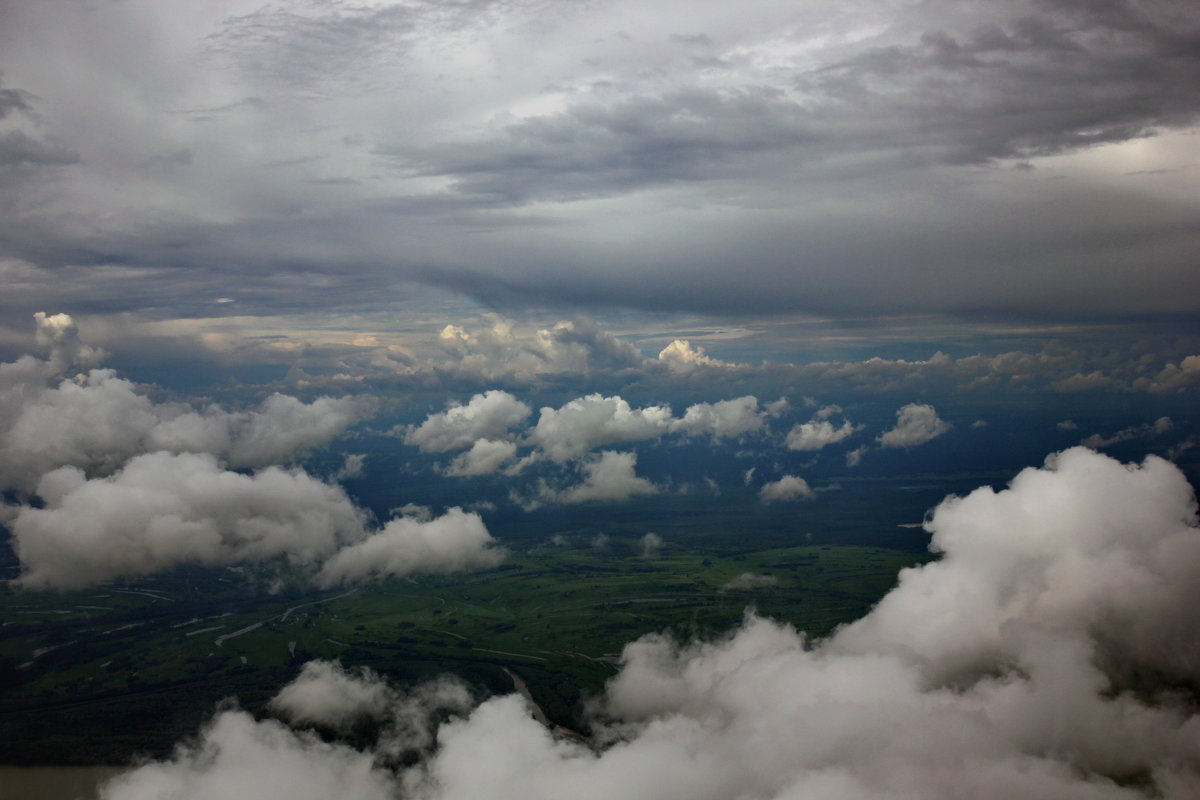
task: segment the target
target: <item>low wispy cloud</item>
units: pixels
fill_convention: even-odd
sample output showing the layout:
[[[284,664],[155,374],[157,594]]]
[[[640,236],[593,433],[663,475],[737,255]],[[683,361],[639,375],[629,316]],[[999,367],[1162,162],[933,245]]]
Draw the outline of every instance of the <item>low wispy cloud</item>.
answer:
[[[1098,449],[1128,441],[1151,438],[1162,435],[1173,430],[1174,424],[1170,417],[1163,416],[1150,423],[1138,426],[1132,426],[1121,430],[1109,436],[1105,436],[1097,433],[1087,437],[1080,442],[1083,446]]]

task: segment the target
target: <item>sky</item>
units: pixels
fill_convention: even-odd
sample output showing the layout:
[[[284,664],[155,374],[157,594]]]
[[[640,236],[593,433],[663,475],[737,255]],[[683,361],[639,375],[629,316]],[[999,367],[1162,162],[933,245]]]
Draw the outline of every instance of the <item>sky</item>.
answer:
[[[900,329],[1085,326],[1167,321],[1195,327],[1199,291],[1196,123],[1200,100],[1196,15],[1188,2],[754,2],[748,10],[723,3],[322,2],[171,4],[131,1],[2,3],[0,34],[0,267],[6,288],[0,305],[7,346],[18,350],[33,311],[68,312],[99,339],[177,337],[200,354],[221,347],[222,336],[284,336],[291,347],[353,341],[357,332],[407,344],[461,317],[491,310],[553,320],[582,314],[609,319],[618,332],[665,335],[694,323],[711,332],[805,323],[823,332],[859,325]]]
[[[478,786],[502,786],[514,796],[564,795],[584,773],[638,798],[687,784],[691,796],[788,797],[961,796],[964,762],[995,778],[991,796],[1129,797],[1146,788],[1184,798],[1199,784],[1193,717],[1168,703],[1118,695],[1130,670],[1195,679],[1164,643],[1192,632],[1196,484],[1200,481],[1200,13],[1186,0],[869,0],[749,3],[504,0],[233,0],[183,4],[160,0],[0,1],[0,514],[20,563],[21,590],[70,589],[197,564],[289,561],[324,589],[422,572],[459,573],[501,564],[510,545],[497,532],[557,513],[721,507],[779,519],[836,503],[855,476],[981,476],[925,522],[943,559],[906,579],[875,611],[814,649],[785,625],[751,617],[723,644],[634,642],[606,699],[614,746],[594,759],[528,731],[512,698],[472,709],[452,684],[408,694],[374,676],[316,663],[278,696],[278,716],[293,723],[369,712],[416,720],[427,700],[462,717],[403,780],[414,797],[479,796]],[[764,711],[752,692],[762,670],[792,687],[847,669],[856,677],[813,702],[842,723],[847,746],[800,767],[767,748],[757,776],[740,769],[746,736],[815,743],[814,731]],[[375,755],[326,749],[290,728],[228,712],[195,747],[261,747],[376,794],[391,791]],[[111,796],[134,798],[177,779],[203,797],[225,776],[222,760],[182,749],[173,763],[140,771]],[[891,686],[896,727],[910,711],[932,738],[908,752],[873,743],[853,700]],[[1080,729],[1047,741],[1045,698]],[[501,765],[540,758],[540,786],[523,785]],[[1013,529],[1067,531],[1053,546],[1004,537]],[[1099,617],[1099,574],[1120,588]],[[489,751],[508,729],[526,752]],[[896,785],[880,778],[896,762],[913,766]],[[669,774],[682,750],[700,771]],[[1111,740],[1087,736],[1098,724],[1119,728]],[[994,637],[963,638],[978,623]]]

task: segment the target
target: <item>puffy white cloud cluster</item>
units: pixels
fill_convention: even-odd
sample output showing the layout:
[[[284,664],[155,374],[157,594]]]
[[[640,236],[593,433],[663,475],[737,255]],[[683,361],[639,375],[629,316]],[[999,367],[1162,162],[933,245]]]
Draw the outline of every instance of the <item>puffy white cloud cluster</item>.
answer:
[[[115,778],[102,789],[103,800],[149,800],[166,797],[188,800],[260,796],[285,797],[295,800],[327,800],[334,797],[350,800],[393,800],[396,791],[391,774],[375,765],[375,756],[340,745],[323,742],[313,733],[295,731],[275,720],[258,720],[244,711],[226,711],[217,715],[196,745],[181,749],[173,762],[153,762]]]
[[[318,583],[325,586],[406,575],[416,572],[435,573],[451,573],[496,566],[506,557],[506,550],[492,546],[494,542],[478,514],[465,512],[459,508],[451,508],[441,516],[427,521],[405,516],[390,520],[382,529],[365,539],[342,548],[325,563],[317,577]]]
[[[80,338],[78,328],[74,320],[70,315],[63,313],[50,315],[40,311],[34,314],[35,326],[35,342],[47,353],[46,370],[49,374],[58,375],[70,368],[86,368],[98,366],[107,355],[103,350],[83,343]]]
[[[38,496],[4,508],[22,570],[19,584],[31,588],[74,588],[120,576],[143,575],[180,564],[210,565],[284,558],[299,565],[325,565],[322,582],[342,582],[426,570],[444,572],[496,564],[502,557],[479,517],[454,509],[436,520],[392,520],[376,533],[365,527],[365,514],[338,488],[298,470],[275,466],[329,441],[376,408],[372,398],[320,398],[310,403],[276,393],[252,411],[231,411],[213,405],[200,410],[181,403],[157,403],[111,370],[97,369],[48,387],[46,362],[26,357],[0,366],[0,487]],[[74,324],[67,315],[37,315],[39,341],[63,364],[75,364],[94,353],[79,342]],[[349,475],[362,471],[364,455],[348,455],[340,474]],[[252,475],[234,469],[258,468]],[[368,556],[378,563],[363,567]]]
[[[1043,469],[1025,469],[1001,493],[984,486],[965,497],[951,497],[936,508],[926,525],[933,534],[931,547],[945,554],[940,561],[902,572],[899,585],[866,617],[840,633],[835,640],[839,652],[868,653],[898,652],[919,668],[924,680],[938,684],[967,680],[988,682],[984,676],[1001,664],[1032,671],[1045,670],[1047,679],[1060,680],[1068,668],[1081,680],[1060,702],[1076,702],[1081,691],[1100,690],[1137,668],[1179,677],[1200,675],[1200,620],[1193,612],[1200,595],[1200,531],[1196,526],[1196,500],[1185,477],[1167,461],[1150,455],[1141,466],[1128,466],[1082,447],[1049,456]]]
[[[786,441],[788,449],[799,451],[814,451],[845,440],[864,427],[861,425],[855,425],[846,419],[838,428],[828,418],[834,415],[843,413],[839,406],[825,406],[817,411],[810,421],[796,425],[788,432]]]
[[[544,481],[540,483],[536,497],[531,500],[516,498],[526,509],[531,510],[545,504],[572,504],[597,501],[615,502],[627,500],[633,496],[655,494],[660,490],[657,486],[636,474],[637,457],[635,453],[606,450],[580,460],[577,465],[582,478],[581,482],[566,488],[554,488]]]
[[[921,445],[947,432],[952,428],[952,424],[940,419],[933,405],[910,403],[897,410],[897,422],[895,426],[882,434],[876,439],[882,447],[911,447]]]
[[[559,464],[581,459],[590,451],[611,444],[651,440],[667,434],[706,435],[715,440],[735,437],[761,429],[772,410],[760,408],[758,398],[749,395],[722,401],[693,404],[677,419],[668,405],[653,405],[635,409],[625,398],[594,393],[568,401],[558,408],[542,407],[537,422],[516,441],[510,430],[530,415],[529,407],[505,391],[491,390],[474,396],[466,405],[454,405],[446,411],[430,415],[420,424],[405,428],[405,442],[419,447],[426,452],[465,450],[444,469],[446,475],[463,476],[490,474],[515,459],[519,445],[534,448],[526,463],[544,458]]]
[[[36,487],[45,507],[20,506],[11,524],[15,550],[22,564],[21,585],[33,588],[74,588],[113,577],[144,575],[181,563],[220,564],[285,556],[297,563],[312,563],[362,534],[362,515],[340,488],[320,482],[304,473],[270,467],[251,476],[224,470],[212,455],[158,453],[138,455],[112,476],[88,480],[78,467],[62,467],[44,475]]]
[[[759,497],[764,502],[779,502],[810,499],[816,494],[804,478],[788,474],[775,481],[766,483],[760,488]]]
[[[561,321],[548,328],[539,329],[531,336],[521,334],[513,321],[492,315],[490,328],[473,332],[457,325],[447,325],[439,335],[438,342],[452,360],[437,366],[440,371],[467,378],[490,381],[506,378],[529,381],[541,376],[564,373],[587,374],[599,371],[616,371],[639,367],[646,361],[636,347],[591,324],[577,321]]]
[[[694,404],[686,409],[684,415],[672,424],[672,430],[679,431],[694,435],[708,435],[715,439],[729,438],[762,429],[766,412],[759,409],[759,403],[756,397],[748,395],[729,400],[707,403]]]
[[[1130,467],[1079,447],[1051,457],[1043,468],[1025,470],[1000,493],[987,487],[940,504],[928,522],[942,560],[902,571],[899,585],[861,620],[816,643],[786,625],[750,616],[734,634],[718,641],[682,644],[654,634],[625,647],[621,671],[607,688],[591,746],[556,738],[533,718],[519,695],[493,698],[438,730],[436,750],[395,776],[392,791],[423,800],[562,798],[583,795],[636,798],[877,800],[1038,797],[1059,800],[1188,800],[1200,795],[1200,714],[1177,694],[1152,688],[1200,679],[1200,540],[1194,496],[1185,477],[1168,462],[1153,457]],[[281,785],[303,799],[327,790],[351,798],[383,796],[368,759],[235,712],[223,712],[198,743],[165,762],[141,766],[107,786],[107,800],[171,797],[238,796]],[[313,771],[309,785],[283,785],[297,764]]]
[[[13,544],[22,566],[21,585],[28,588],[76,588],[115,577],[145,575],[180,564],[214,565],[285,558],[300,565],[324,564],[316,580],[324,585],[420,572],[451,572],[497,565],[504,557],[478,515],[451,509],[441,517],[425,520],[401,517],[373,533],[364,526],[364,515],[337,485],[323,483],[301,471],[270,467],[250,475],[226,470],[209,454],[155,452],[137,456],[111,476],[88,479],[78,467],[62,467],[43,475],[36,488],[45,506],[21,505],[12,509]]]
[[[294,725],[305,726],[315,725],[344,732],[361,719],[371,719],[383,723],[376,749],[381,756],[394,757],[426,750],[434,743],[437,719],[449,715],[463,715],[474,705],[470,690],[463,682],[451,676],[442,676],[421,682],[401,690],[391,685],[379,674],[365,667],[347,669],[338,661],[315,660],[305,663],[299,674],[270,700],[267,707]]]
[[[471,445],[469,450],[455,457],[445,469],[443,473],[449,476],[464,477],[492,474],[502,466],[515,458],[518,447],[515,442],[498,440],[478,439]]]
[[[703,347],[693,345],[687,340],[676,339],[660,351],[657,357],[659,362],[665,364],[672,373],[681,374],[689,373],[706,368],[713,368],[722,369],[740,366],[708,356]]]
[[[520,423],[530,415],[531,409],[507,392],[500,390],[492,390],[473,396],[466,405],[452,405],[445,411],[430,415],[420,425],[407,428],[404,437],[405,443],[417,446],[424,452],[441,452],[469,448],[479,439],[499,440],[507,437],[510,428]]]
[[[109,474],[135,455],[154,451],[211,453],[233,468],[258,467],[288,461],[335,438],[353,424],[374,411],[375,400],[362,397],[321,397],[308,404],[288,395],[274,394],[252,411],[232,411],[213,405],[199,411],[183,403],[156,403],[112,370],[98,369],[48,387],[39,382],[0,386],[0,424],[0,485],[29,491],[43,473],[61,466],[76,466],[90,475]],[[32,378],[17,361],[8,371]]]
[[[306,663],[297,677],[278,692],[269,703],[269,707],[295,724],[306,725],[312,724],[344,730],[361,718],[381,716],[387,712],[393,693],[384,679],[372,670],[363,666],[355,670],[347,670],[337,661],[314,660]]]
[[[669,406],[658,405],[635,409],[620,396],[606,397],[597,393],[572,400],[557,409],[547,407],[542,409],[538,421],[528,436],[528,441],[543,451],[548,458],[559,463],[577,458],[597,447],[614,443],[653,439],[671,430],[674,420]]]

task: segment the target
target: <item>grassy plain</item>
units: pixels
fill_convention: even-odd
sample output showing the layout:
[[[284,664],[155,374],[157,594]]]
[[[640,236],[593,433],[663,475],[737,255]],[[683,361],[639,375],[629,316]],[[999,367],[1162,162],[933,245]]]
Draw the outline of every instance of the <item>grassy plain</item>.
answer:
[[[450,671],[465,678],[481,693],[512,690],[504,666],[523,675],[536,699],[554,721],[578,727],[581,696],[597,692],[616,671],[622,645],[644,634],[665,631],[681,639],[719,636],[737,623],[749,607],[819,636],[860,615],[894,583],[898,569],[927,557],[885,548],[821,545],[739,552],[732,548],[689,548],[667,545],[647,557],[636,540],[614,539],[599,546],[526,545],[515,550],[500,568],[465,576],[419,576],[392,579],[354,589],[314,592],[297,572],[188,568],[134,582],[106,585],[69,593],[34,593],[5,588],[0,613],[0,763],[121,763],[136,751],[159,755],[181,736],[191,734],[222,698],[236,695],[245,707],[256,710],[310,658],[340,659],[346,665],[367,665],[402,682]],[[729,585],[746,572],[759,577],[757,587],[737,588]]]

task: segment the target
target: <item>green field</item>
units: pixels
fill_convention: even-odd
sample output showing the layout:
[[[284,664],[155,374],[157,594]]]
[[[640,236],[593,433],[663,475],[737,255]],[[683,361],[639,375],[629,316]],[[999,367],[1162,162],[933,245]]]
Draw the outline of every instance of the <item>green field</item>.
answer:
[[[340,659],[345,665],[367,665],[402,682],[450,671],[465,678],[482,694],[513,689],[503,667],[519,672],[553,721],[579,727],[580,698],[598,691],[616,671],[623,644],[646,633],[667,631],[682,639],[719,636],[737,623],[749,607],[820,636],[857,617],[894,584],[898,569],[927,557],[890,549],[827,545],[740,552],[731,548],[690,549],[667,545],[647,559],[634,541],[617,539],[602,548],[537,546],[515,550],[500,568],[464,576],[417,576],[348,589],[313,593],[300,575],[267,570],[183,569],[161,576],[62,594],[4,590],[0,624],[0,763],[109,763],[125,761],[136,748],[157,755],[196,727],[222,697],[233,696],[255,711],[310,658]],[[745,572],[758,576],[758,588],[732,588],[727,585]]]

